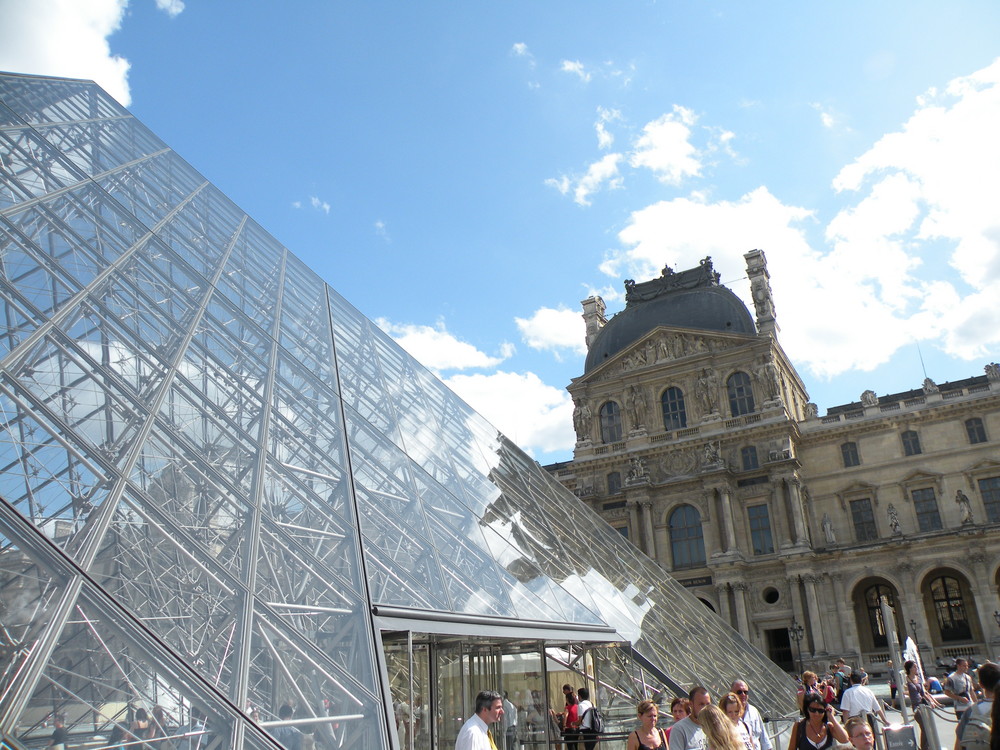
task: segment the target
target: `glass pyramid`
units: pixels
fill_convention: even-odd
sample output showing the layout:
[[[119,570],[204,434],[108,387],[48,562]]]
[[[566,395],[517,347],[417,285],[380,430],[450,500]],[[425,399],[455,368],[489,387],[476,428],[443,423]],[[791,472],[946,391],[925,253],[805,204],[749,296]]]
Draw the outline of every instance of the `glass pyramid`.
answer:
[[[92,82],[3,74],[0,78],[0,417],[0,734],[15,747],[39,744],[56,713],[96,748],[121,744],[111,733],[134,718],[136,707],[162,706],[172,720],[175,748],[269,747],[280,701],[292,698],[320,747],[389,748],[396,742],[377,612],[403,614],[410,620],[463,618],[498,636],[508,627],[557,625],[605,644],[608,664],[625,652],[646,671],[641,685],[620,669],[626,695],[639,695],[648,682],[683,688],[700,682],[718,690],[739,672],[751,680],[759,707],[786,711],[792,684],[775,666],[586,508]]]

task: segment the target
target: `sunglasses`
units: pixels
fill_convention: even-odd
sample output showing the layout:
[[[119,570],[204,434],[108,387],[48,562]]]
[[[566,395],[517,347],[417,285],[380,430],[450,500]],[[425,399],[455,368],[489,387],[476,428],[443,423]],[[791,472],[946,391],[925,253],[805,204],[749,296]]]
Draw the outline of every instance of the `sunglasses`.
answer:
[[[825,714],[827,709],[821,708],[809,707],[808,710],[810,713],[817,714]]]
[[[749,694],[749,690],[736,690],[735,693],[742,695],[747,695]]]

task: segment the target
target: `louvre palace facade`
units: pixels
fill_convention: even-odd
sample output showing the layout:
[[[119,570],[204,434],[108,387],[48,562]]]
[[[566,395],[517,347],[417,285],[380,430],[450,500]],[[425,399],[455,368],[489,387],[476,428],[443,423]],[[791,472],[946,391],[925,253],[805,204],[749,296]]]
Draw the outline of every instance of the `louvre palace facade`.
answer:
[[[889,656],[879,599],[886,596],[893,608],[899,637],[913,636],[924,658],[944,662],[959,656],[997,659],[1000,645],[1000,366],[987,364],[982,375],[940,385],[927,378],[918,389],[882,396],[867,390],[857,402],[831,408],[822,416],[781,346],[765,255],[756,249],[745,256],[755,309],[753,315],[730,290],[720,285],[710,259],[682,273],[666,267],[659,278],[640,283],[626,281],[626,309],[608,320],[600,297],[583,301],[588,351],[584,373],[570,384],[577,439],[573,461],[546,467],[612,525],[760,649],[791,672],[802,667],[823,673],[837,656],[878,672]]]
[[[145,711],[176,749],[277,748],[276,727],[294,725],[314,748],[390,749],[450,748],[480,689],[506,690],[517,705],[524,745],[553,740],[546,709],[562,707],[561,683],[586,685],[610,718],[633,717],[636,700],[661,691],[678,694],[697,682],[720,691],[737,663],[753,675],[758,705],[771,714],[792,709],[790,680],[778,667],[483,419],[93,82],[0,73],[0,626],[0,737],[10,748],[44,747],[61,716],[73,747],[119,747],[116,735]]]

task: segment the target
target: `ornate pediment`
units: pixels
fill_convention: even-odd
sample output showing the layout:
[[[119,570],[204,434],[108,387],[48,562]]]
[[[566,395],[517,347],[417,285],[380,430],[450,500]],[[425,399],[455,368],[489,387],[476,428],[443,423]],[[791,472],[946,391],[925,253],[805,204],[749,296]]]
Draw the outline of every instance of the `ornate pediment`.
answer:
[[[716,335],[696,333],[660,328],[648,334],[631,346],[623,350],[603,364],[590,378],[583,378],[595,382],[605,381],[619,377],[624,373],[629,373],[670,362],[705,354],[713,354],[730,349],[745,346],[749,337],[738,335]]]

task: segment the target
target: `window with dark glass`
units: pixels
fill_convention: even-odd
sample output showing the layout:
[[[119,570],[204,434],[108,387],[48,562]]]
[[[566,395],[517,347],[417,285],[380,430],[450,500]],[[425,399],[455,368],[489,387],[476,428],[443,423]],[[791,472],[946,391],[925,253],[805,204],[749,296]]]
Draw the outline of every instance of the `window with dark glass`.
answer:
[[[932,601],[942,641],[958,641],[971,639],[971,630],[967,617],[963,594],[958,580],[949,576],[941,576],[931,582],[930,587]]]
[[[895,610],[894,591],[889,587],[882,584],[877,584],[866,589],[865,594],[866,607],[873,646],[878,649],[886,648],[888,644],[885,623],[882,615],[881,604],[881,597],[887,598],[890,609]]]
[[[704,565],[706,560],[700,515],[695,507],[688,505],[681,505],[671,513],[668,522],[673,565],[674,569]]]
[[[909,456],[918,455],[922,453],[918,432],[910,430],[902,433],[901,438],[904,451],[904,455]]]
[[[942,529],[942,523],[939,513],[938,506],[933,488],[924,488],[911,491],[911,495],[920,531],[930,531]]]
[[[759,468],[759,464],[756,446],[746,446],[741,449],[741,461],[743,470],[746,471],[753,470]]]
[[[731,415],[734,417],[752,413],[755,408],[750,376],[743,372],[735,372],[727,380],[727,390],[730,406]]]
[[[856,442],[846,442],[841,445],[841,450],[844,467],[852,467],[860,465],[860,458]]]
[[[768,506],[765,504],[748,507],[747,511],[754,556],[774,553],[774,549],[769,518]]]
[[[607,491],[609,495],[618,493],[621,489],[621,473],[616,471],[607,474]]]
[[[850,509],[855,535],[857,541],[867,541],[877,539],[878,535],[873,512],[871,500],[867,498],[850,501]]]
[[[623,526],[619,527],[614,527],[619,533],[622,536],[626,539],[629,539],[629,531],[627,526]]]
[[[969,443],[974,444],[983,443],[987,441],[983,420],[977,417],[966,420],[965,425],[968,437]]]
[[[1000,522],[1000,476],[977,480],[980,492],[985,508],[987,518],[989,522]]]
[[[620,409],[619,405],[613,401],[609,401],[602,405],[599,412],[601,437],[603,443],[611,443],[621,441],[622,437],[622,425]]]
[[[669,431],[686,428],[686,411],[683,393],[678,387],[669,387],[662,393],[661,400],[664,429]]]

